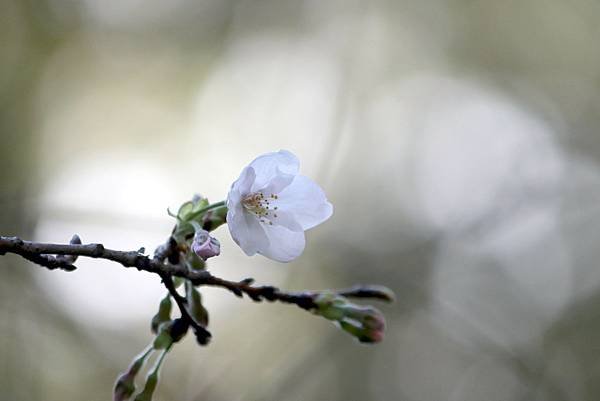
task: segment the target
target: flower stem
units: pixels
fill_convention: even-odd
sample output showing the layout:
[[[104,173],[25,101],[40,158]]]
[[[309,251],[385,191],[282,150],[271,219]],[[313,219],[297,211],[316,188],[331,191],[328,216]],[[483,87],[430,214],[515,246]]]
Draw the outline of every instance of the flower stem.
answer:
[[[156,374],[158,373],[163,362],[167,354],[170,350],[172,346],[172,344],[162,351],[162,352],[153,369],[153,373]]]
[[[155,390],[158,384],[159,374],[160,368],[166,355],[170,351],[171,345],[164,349],[161,353],[153,368],[150,372],[146,378],[146,382],[144,387],[142,391],[135,397],[134,401],[151,401]]]
[[[134,361],[134,363],[143,363],[145,360],[154,350],[154,349],[151,342],[136,358]]]

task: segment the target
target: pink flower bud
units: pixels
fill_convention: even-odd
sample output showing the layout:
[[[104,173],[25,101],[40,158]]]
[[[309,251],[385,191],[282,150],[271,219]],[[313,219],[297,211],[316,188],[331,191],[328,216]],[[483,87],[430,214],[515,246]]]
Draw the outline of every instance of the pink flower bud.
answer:
[[[200,229],[198,229],[195,234],[191,247],[192,251],[205,261],[209,258],[220,254],[220,244],[218,240],[210,235],[208,231]]]

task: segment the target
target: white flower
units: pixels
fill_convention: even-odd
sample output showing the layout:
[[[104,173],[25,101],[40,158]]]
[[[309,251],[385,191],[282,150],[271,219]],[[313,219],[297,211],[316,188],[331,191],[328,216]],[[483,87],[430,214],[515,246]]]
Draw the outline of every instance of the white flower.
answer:
[[[233,183],[227,198],[227,222],[232,238],[248,256],[258,253],[274,260],[287,263],[299,256],[305,247],[305,231],[325,221],[332,215],[333,209],[321,188],[309,178],[298,174],[299,164],[298,158],[289,151],[282,150],[261,155],[245,167],[237,181]]]

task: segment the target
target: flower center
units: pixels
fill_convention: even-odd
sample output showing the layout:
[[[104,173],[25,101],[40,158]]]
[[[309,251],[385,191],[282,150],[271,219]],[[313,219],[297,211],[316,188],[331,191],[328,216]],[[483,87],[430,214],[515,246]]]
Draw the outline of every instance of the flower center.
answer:
[[[244,196],[242,200],[242,204],[245,209],[258,217],[260,222],[263,223],[273,225],[272,219],[277,218],[276,210],[279,208],[276,206],[272,206],[271,202],[278,199],[278,195],[272,194],[266,197],[262,192],[256,192]]]

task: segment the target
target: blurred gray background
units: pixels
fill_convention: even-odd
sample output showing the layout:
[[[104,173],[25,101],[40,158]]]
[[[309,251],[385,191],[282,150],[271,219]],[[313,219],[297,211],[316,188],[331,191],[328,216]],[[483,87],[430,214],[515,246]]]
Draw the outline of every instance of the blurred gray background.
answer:
[[[165,213],[198,192],[220,201],[243,167],[259,154],[284,148],[300,156],[302,172],[314,178],[325,190],[336,209],[331,220],[308,233],[308,248],[298,260],[285,265],[242,254],[223,227],[216,231],[224,253],[209,264],[215,273],[234,280],[249,276],[290,289],[343,287],[360,282],[381,283],[394,289],[399,301],[384,307],[389,327],[383,344],[363,347],[324,320],[285,305],[256,305],[216,290],[204,291],[214,337],[211,347],[199,348],[190,337],[174,349],[165,364],[156,400],[225,401],[350,401],[600,400],[600,248],[595,244],[600,223],[600,136],[598,132],[600,96],[600,3],[591,0],[461,1],[407,1],[47,0],[0,0],[0,234],[64,243],[75,232],[84,240],[122,249],[153,248],[166,238],[173,222]],[[0,258],[0,400],[108,400],[115,377],[150,340],[149,321],[163,292],[158,278],[102,261],[82,260],[76,273],[49,272],[11,256]]]

